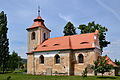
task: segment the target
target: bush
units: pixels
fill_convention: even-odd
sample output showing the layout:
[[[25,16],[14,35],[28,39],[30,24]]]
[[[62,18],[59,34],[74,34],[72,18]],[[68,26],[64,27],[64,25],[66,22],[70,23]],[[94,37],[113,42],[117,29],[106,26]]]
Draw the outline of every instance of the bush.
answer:
[[[82,74],[82,77],[87,77],[87,71],[88,73],[87,68],[88,67],[86,67]]]
[[[8,75],[7,80],[10,80],[11,76],[9,76]]]

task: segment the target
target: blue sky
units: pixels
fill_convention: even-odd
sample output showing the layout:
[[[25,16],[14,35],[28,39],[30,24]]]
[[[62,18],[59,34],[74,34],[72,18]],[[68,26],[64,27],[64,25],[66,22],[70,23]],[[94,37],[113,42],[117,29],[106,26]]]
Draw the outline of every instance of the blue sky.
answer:
[[[119,6],[120,0],[8,0],[1,0],[0,3],[0,11],[4,11],[7,15],[8,19],[8,29],[9,27],[8,34],[10,46],[10,51],[11,53],[14,49],[21,57],[25,58],[27,57],[25,53],[27,52],[27,33],[26,28],[27,28],[33,24],[33,18],[34,20],[37,16],[37,10],[38,4],[40,5],[41,9],[41,16],[45,21],[46,26],[50,29],[52,30],[51,35],[51,37],[58,37],[63,36],[63,29],[65,25],[68,21],[70,21],[77,27],[81,24],[86,24],[89,22],[94,21],[97,23],[107,27],[109,31],[107,33],[107,40],[111,42],[111,43],[108,47],[104,49],[103,55],[107,55],[114,60],[116,58],[120,60],[120,51],[119,53],[120,47],[120,5]],[[80,32],[78,29],[77,31],[78,35]]]

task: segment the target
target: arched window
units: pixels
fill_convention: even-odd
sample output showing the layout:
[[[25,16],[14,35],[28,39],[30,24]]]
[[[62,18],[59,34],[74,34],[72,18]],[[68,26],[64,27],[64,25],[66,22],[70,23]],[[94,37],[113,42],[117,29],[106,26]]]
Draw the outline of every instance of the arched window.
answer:
[[[81,53],[78,57],[78,63],[83,63],[84,61],[84,57]]]
[[[44,40],[46,40],[46,33],[44,33],[43,36]]]
[[[40,63],[39,61],[40,64],[44,64],[44,56],[42,54],[39,59]]]
[[[55,63],[58,64],[60,63],[60,56],[59,55],[55,55]]]
[[[31,37],[32,40],[35,40],[35,32],[32,32]]]

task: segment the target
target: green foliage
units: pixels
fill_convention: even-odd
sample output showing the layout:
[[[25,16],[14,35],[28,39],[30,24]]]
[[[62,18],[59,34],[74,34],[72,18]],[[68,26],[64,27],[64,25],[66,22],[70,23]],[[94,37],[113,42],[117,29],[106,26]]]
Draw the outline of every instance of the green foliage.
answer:
[[[115,60],[115,64],[119,66],[117,67],[120,67],[120,61],[116,59]]]
[[[97,61],[94,62],[94,66],[92,67],[94,70],[94,72],[97,72],[102,74],[102,77],[105,72],[109,72],[113,67],[112,65],[108,64],[107,60],[105,59],[105,55],[104,57],[99,57]]]
[[[21,63],[26,64],[27,64],[27,59],[23,59],[22,57]]]
[[[99,24],[95,24],[94,20],[93,22],[89,22],[88,25],[82,24],[84,25],[79,25],[78,29],[82,30],[81,31],[81,34],[86,33],[91,33],[96,31],[94,30],[99,30],[99,42],[101,50],[103,50],[104,47],[107,47],[108,43],[109,44],[111,43],[108,41],[106,41],[106,32],[109,30],[107,28],[102,26]]]
[[[27,69],[20,69],[13,71],[13,73],[18,73],[27,72]]]
[[[7,80],[10,80],[11,76],[9,76],[8,75]]]
[[[87,72],[88,74],[87,68],[88,67],[86,67],[82,74],[82,77],[87,77]]]
[[[21,61],[21,57],[19,56],[18,55],[14,50],[10,56],[9,54],[9,64],[12,64],[10,65],[9,65],[9,69],[12,71],[16,70],[14,69],[19,69],[22,64]]]
[[[72,35],[75,35],[76,33],[76,29],[72,23],[70,22],[68,22],[64,28],[64,32],[63,30],[64,36]]]
[[[119,71],[117,72],[120,72],[120,61],[116,59],[115,60],[115,64],[119,67],[115,68]]]
[[[8,63],[9,53],[9,46],[8,48],[9,43],[7,37],[7,29],[8,31],[7,24],[7,19],[6,14],[4,14],[3,10],[0,14],[0,71],[3,71],[3,74],[5,70],[6,71],[8,67]]]
[[[95,60],[94,65],[92,68],[94,69],[94,74],[97,75],[97,70],[99,66],[98,65],[98,61],[96,61]]]

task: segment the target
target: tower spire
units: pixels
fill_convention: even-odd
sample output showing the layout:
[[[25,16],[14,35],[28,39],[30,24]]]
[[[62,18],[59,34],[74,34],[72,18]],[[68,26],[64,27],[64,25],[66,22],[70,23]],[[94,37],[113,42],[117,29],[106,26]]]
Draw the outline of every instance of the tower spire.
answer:
[[[38,16],[40,16],[40,6],[38,4]]]

